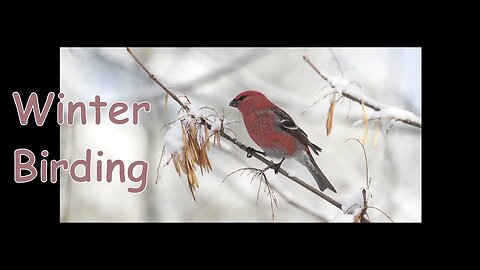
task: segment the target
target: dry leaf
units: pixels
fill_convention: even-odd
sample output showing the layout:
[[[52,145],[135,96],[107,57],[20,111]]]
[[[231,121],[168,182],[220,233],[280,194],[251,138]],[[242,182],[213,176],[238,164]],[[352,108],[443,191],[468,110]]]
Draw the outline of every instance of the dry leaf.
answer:
[[[365,146],[367,144],[368,138],[368,127],[367,127],[362,138],[362,142]]]
[[[188,172],[187,163],[188,160],[187,155],[187,150],[184,149],[182,157],[179,161],[180,166],[185,174],[188,176]]]
[[[206,141],[201,143],[204,144],[204,143],[206,144],[206,148],[207,150],[210,149],[210,139],[209,141],[210,136],[209,131],[206,125],[204,125],[204,131],[205,135],[204,137]]]
[[[179,157],[175,154],[176,155],[172,155],[172,159],[174,164],[174,166],[179,176],[180,177],[181,177],[180,164],[178,158]]]
[[[332,100],[330,106],[327,119],[326,125],[326,129],[327,137],[330,133],[332,128],[333,121],[333,117],[334,109],[336,101],[335,95],[334,95]]]

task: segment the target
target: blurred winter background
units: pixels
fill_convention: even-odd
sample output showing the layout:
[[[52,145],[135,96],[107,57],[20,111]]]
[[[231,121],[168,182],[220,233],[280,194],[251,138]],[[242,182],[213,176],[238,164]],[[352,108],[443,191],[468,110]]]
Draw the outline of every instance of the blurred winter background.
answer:
[[[126,188],[139,186],[127,178],[124,183],[120,182],[117,174],[111,183],[96,181],[96,165],[92,163],[92,183],[75,183],[64,171],[61,177],[61,221],[272,221],[269,199],[262,191],[256,204],[258,181],[251,182],[249,176],[236,174],[221,185],[222,180],[231,172],[245,166],[263,168],[264,164],[253,158],[247,159],[245,153],[223,139],[221,149],[212,149],[209,153],[214,172],[199,177],[200,186],[196,194],[197,202],[193,201],[184,175],[179,178],[172,164],[161,169],[161,178],[155,185],[155,178],[167,128],[162,127],[176,118],[179,106],[169,98],[168,111],[164,107],[164,92],[147,77],[124,48],[61,48],[61,91],[65,93],[64,100],[91,102],[97,94],[110,105],[114,102],[150,101],[152,108],[150,113],[141,112],[139,126],[110,124],[107,109],[103,109],[101,126],[93,122],[93,110],[88,109],[88,125],[61,125],[61,157],[70,160],[84,158],[86,148],[92,149],[92,160],[97,160],[96,151],[104,151],[102,159],[122,159],[127,166],[136,159],[149,162],[148,183],[145,191],[137,194],[128,192]],[[248,89],[260,90],[289,113],[314,143],[319,145],[324,151],[314,158],[337,190],[338,195],[327,191],[328,195],[340,199],[357,194],[365,183],[365,167],[362,149],[356,142],[343,142],[350,137],[362,139],[365,132],[365,125],[352,126],[355,121],[362,118],[362,106],[344,99],[336,105],[332,133],[327,137],[325,127],[329,105],[329,98],[324,99],[302,115],[303,111],[327,93],[326,84],[301,57],[306,54],[313,63],[330,74],[342,76],[330,48],[133,48],[134,52],[157,77],[178,94],[185,93],[195,107],[208,106],[224,113],[228,119],[239,118],[239,122],[230,126],[241,142],[257,148],[246,132],[239,112],[227,105],[240,91]],[[370,126],[366,147],[372,180],[370,205],[382,209],[397,222],[421,222],[421,129],[397,122],[386,135],[380,133],[374,146],[375,125]],[[421,117],[421,48],[331,48],[344,70],[344,77],[360,83],[363,93],[378,101],[408,110]],[[341,211],[288,179],[269,170],[266,174],[270,181],[288,197],[303,207],[298,208],[278,195],[278,206],[275,210],[275,221],[331,221],[342,215]],[[306,169],[292,160],[287,160],[282,167],[315,187],[315,182]],[[371,208],[369,214],[371,221],[389,221],[384,215]],[[131,118],[131,109],[125,115]]]

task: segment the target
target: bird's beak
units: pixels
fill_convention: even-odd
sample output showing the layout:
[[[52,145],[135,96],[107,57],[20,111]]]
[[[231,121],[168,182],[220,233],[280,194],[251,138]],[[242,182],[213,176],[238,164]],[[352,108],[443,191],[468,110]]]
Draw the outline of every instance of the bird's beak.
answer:
[[[232,100],[229,104],[229,106],[234,107],[238,107],[238,101],[234,99],[235,100]]]

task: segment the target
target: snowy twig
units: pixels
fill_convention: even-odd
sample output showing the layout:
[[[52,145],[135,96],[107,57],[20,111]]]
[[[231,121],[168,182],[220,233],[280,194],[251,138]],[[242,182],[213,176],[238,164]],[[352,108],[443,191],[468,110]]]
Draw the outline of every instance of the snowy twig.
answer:
[[[394,223],[393,219],[389,216],[382,210],[376,207],[368,205],[369,201],[368,198],[372,196],[369,189],[372,179],[369,179],[369,174],[368,161],[366,151],[364,146],[362,142],[355,138],[348,138],[345,142],[352,140],[357,141],[361,145],[364,154],[366,174],[366,186],[361,189],[363,202],[363,206],[359,207],[360,203],[350,206],[345,212],[350,211],[352,207],[359,208],[360,211],[357,211],[357,214],[354,213],[354,222],[359,223],[370,223],[369,219],[364,216],[368,216],[367,209],[371,208],[379,211],[382,213]],[[358,210],[357,208],[353,210]]]
[[[334,84],[332,79],[324,72],[319,70],[310,60],[307,56],[303,56],[304,60],[319,74],[321,78],[325,80],[329,84],[332,89],[336,90],[343,95],[343,96],[360,104],[362,104],[362,100],[364,105],[376,111],[385,118],[393,119],[416,127],[421,128],[421,118],[408,111],[401,109],[388,105],[380,103],[366,96],[349,91],[346,87],[340,89]]]
[[[286,177],[310,191],[333,205],[341,210],[342,208],[341,204],[327,195],[321,192],[297,177],[291,176],[288,172],[279,167],[278,172]],[[127,48],[128,53],[131,55],[140,66],[149,76],[153,80],[179,104],[183,108],[187,111],[189,111],[189,107],[185,104],[172,92],[162,83],[158,80],[155,77],[138,59],[134,54],[130,48]],[[222,131],[220,131],[220,136],[232,143],[247,153],[251,153],[251,155],[262,162],[271,167],[276,163],[267,159],[257,153],[249,151],[247,146],[235,139],[230,136]],[[209,123],[205,123],[210,130],[211,126]]]

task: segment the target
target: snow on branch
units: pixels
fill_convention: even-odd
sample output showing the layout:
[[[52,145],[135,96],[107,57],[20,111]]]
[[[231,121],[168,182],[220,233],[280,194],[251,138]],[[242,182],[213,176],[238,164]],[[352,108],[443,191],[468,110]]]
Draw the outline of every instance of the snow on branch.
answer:
[[[327,74],[324,70],[319,70],[310,60],[307,56],[303,56],[304,60],[320,75],[320,77],[326,81],[335,92],[349,99],[373,109],[376,113],[371,114],[368,120],[381,120],[383,125],[388,129],[395,121],[399,121],[409,125],[421,128],[421,118],[408,111],[389,105],[378,102],[364,95],[359,92],[355,92],[349,89],[348,86],[355,83],[344,78],[341,78]],[[358,120],[354,125],[361,123],[365,120]]]

